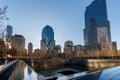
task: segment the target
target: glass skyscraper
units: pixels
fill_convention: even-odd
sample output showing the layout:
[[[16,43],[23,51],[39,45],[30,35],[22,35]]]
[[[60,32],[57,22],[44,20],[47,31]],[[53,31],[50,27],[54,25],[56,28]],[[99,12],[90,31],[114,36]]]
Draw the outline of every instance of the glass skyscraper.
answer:
[[[90,45],[98,43],[100,43],[100,38],[103,37],[105,38],[107,43],[111,42],[111,35],[110,28],[110,24],[107,17],[107,11],[106,0],[94,0],[90,5],[86,7],[85,16],[85,22],[84,37],[84,41],[85,45]]]
[[[28,45],[28,54],[32,54],[33,52],[33,44],[30,42]]]
[[[12,39],[13,30],[12,26],[8,25],[7,24],[6,33],[6,37],[7,41],[13,40]]]
[[[43,28],[42,32],[42,36],[41,45],[41,50],[45,52],[48,50],[51,50],[49,51],[53,50],[53,49],[55,46],[54,33],[53,29],[51,29],[53,28],[48,25],[47,25]]]

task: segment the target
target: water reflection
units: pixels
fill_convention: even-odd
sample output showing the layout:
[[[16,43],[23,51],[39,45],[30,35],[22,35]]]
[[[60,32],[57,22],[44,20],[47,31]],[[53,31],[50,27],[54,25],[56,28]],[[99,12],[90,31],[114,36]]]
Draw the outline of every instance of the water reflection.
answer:
[[[23,61],[20,60],[16,65],[16,66],[9,78],[9,80],[43,80],[51,78],[49,77],[54,77],[58,79],[59,80],[68,80],[66,79],[73,80],[119,80],[120,78],[120,66],[104,70],[100,70],[95,72],[85,71],[80,68],[81,69],[72,68],[67,66],[54,68],[50,69],[46,69],[44,70],[39,67],[35,67],[39,64],[38,63],[34,63],[34,61],[33,61],[30,63],[34,65],[32,66],[34,69],[34,70],[30,67]],[[97,61],[93,63],[94,62],[89,62],[89,66],[93,67],[94,68],[98,68],[109,67],[107,66],[112,67],[120,64],[120,61],[113,61],[107,60],[109,61]],[[74,75],[74,73],[69,75],[65,75],[60,73],[62,71],[70,71],[68,70],[73,71],[77,72]],[[41,75],[39,75],[35,72],[37,72]],[[44,76],[46,77],[44,79],[43,75]],[[73,66],[72,64],[71,66]],[[78,65],[77,67],[79,67]],[[43,76],[41,76],[42,74]]]
[[[11,75],[9,79],[10,80],[44,80],[44,77],[40,75],[38,77],[38,74],[33,71],[27,64],[20,60],[16,65],[16,66]]]
[[[28,68],[28,74],[31,75],[32,71],[29,66]]]
[[[34,63],[32,58],[31,61],[31,66],[34,67]]]
[[[53,76],[57,77],[60,76],[58,77],[65,75],[60,73],[60,72],[65,71],[72,71],[76,73],[83,72],[86,70],[72,68],[70,67],[59,67],[57,68],[47,69],[43,69],[37,68],[34,70],[45,77],[48,77]],[[73,76],[71,75],[70,75],[68,76]]]

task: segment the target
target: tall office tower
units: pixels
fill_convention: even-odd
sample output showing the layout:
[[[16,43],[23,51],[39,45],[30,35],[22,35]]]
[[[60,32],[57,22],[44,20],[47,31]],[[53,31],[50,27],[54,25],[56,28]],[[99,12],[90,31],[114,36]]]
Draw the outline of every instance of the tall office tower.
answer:
[[[53,29],[51,29],[53,28],[48,25],[47,25],[43,28],[42,32],[42,36],[41,45],[41,50],[45,52],[53,50],[55,46],[54,33]]]
[[[73,53],[73,42],[69,40],[65,42],[64,45],[64,53]]]
[[[12,26],[8,25],[7,24],[6,33],[6,41],[11,41],[12,39],[13,30]]]
[[[21,53],[21,55],[24,51],[25,53],[25,38],[21,35],[14,35],[12,38],[12,47],[16,49],[18,53]]]
[[[33,52],[33,46],[31,42],[28,44],[28,54],[32,54]]]
[[[90,46],[95,44],[100,43],[100,39],[103,38],[105,38],[107,44],[108,42],[108,44],[111,43],[111,35],[110,28],[110,24],[107,17],[107,11],[106,0],[94,0],[90,5],[86,7],[85,16],[85,22],[84,37],[84,44]]]

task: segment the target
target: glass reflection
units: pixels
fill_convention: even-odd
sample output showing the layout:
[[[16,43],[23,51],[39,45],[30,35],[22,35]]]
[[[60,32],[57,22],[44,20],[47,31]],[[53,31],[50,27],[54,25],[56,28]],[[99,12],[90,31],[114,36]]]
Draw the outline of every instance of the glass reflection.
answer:
[[[34,63],[32,58],[31,63],[31,65],[34,69]]]
[[[28,74],[31,75],[32,71],[29,66],[28,68]]]
[[[24,62],[20,60],[16,65],[16,66],[11,75],[9,79],[10,80],[44,80],[44,77],[40,75],[38,77],[38,74],[31,69],[33,68],[31,68]]]
[[[25,62],[21,60],[16,64],[15,68],[9,78],[9,80],[42,80],[49,79],[49,77],[57,77],[58,80],[68,80],[66,79],[73,80],[87,80],[85,79],[90,80],[111,80],[109,79],[115,80],[119,80],[120,76],[120,66],[116,67],[113,67],[119,65],[120,65],[119,61],[109,61],[111,60],[106,61],[102,62],[104,61],[98,62],[97,61],[88,65],[90,66],[97,69],[99,68],[99,70],[95,71],[91,72],[93,71],[85,71],[81,69],[77,69],[65,67],[62,67],[50,69],[46,69],[44,70],[40,68],[38,68],[38,63],[35,63],[37,64],[33,66],[34,70],[25,63]],[[65,71],[68,70],[76,71],[77,73],[69,75],[64,75],[59,73],[59,72],[64,71]],[[112,67],[114,68],[104,69],[105,70],[101,69],[104,68],[109,67],[107,66]],[[39,74],[39,75],[36,73],[37,71]],[[34,64],[33,60],[32,63]],[[46,77],[43,77],[44,76]]]

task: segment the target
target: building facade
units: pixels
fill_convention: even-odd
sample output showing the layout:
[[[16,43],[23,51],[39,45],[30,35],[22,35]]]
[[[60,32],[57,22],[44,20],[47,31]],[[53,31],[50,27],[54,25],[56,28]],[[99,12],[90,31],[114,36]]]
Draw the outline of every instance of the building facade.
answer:
[[[74,45],[74,53],[84,53],[84,46],[80,45]]]
[[[25,38],[21,35],[14,35],[12,38],[12,47],[16,49],[18,53],[22,53],[21,54],[25,52]]]
[[[92,45],[100,43],[100,38],[105,36],[106,37],[106,41],[107,43],[111,43],[111,38],[110,25],[109,21],[107,17],[107,11],[106,0],[95,0],[88,6],[87,7],[85,13],[85,22],[84,37],[84,44],[87,45],[91,46]]]
[[[5,44],[8,49],[11,49],[12,41],[13,28],[12,26],[8,25],[7,25],[6,29],[6,33],[5,36],[6,34],[5,39]]]
[[[30,42],[28,45],[28,54],[32,54],[33,52],[33,44]]]
[[[41,50],[45,52],[50,51],[52,51],[54,49],[55,45],[54,35],[54,31],[53,31],[52,27],[51,27],[48,25],[47,25],[43,28],[42,32],[42,36],[41,45]]]
[[[38,49],[34,49],[34,54],[40,54],[41,50],[40,52],[40,49],[36,48]]]
[[[61,53],[61,46],[59,45],[55,45],[54,49],[54,53]]]
[[[8,25],[7,24],[6,33],[6,41],[11,41],[12,40],[13,28],[12,26]]]
[[[73,42],[69,40],[70,41],[66,41],[64,44],[64,53],[73,53],[74,49],[73,44]]]

